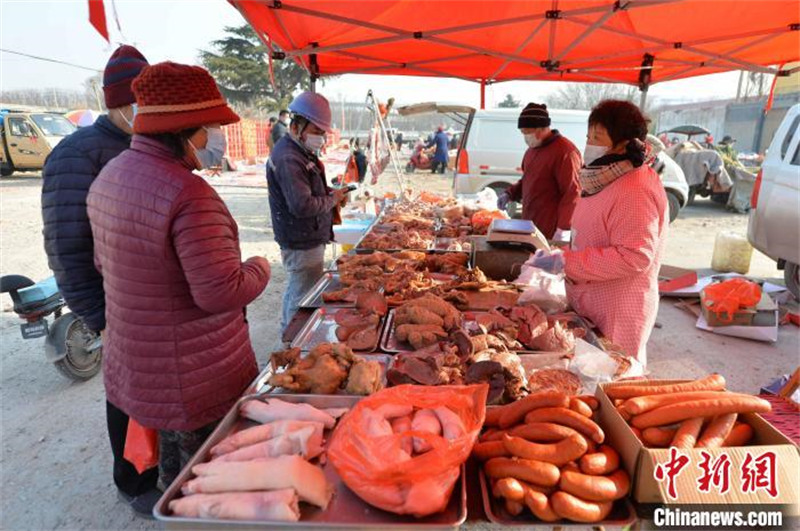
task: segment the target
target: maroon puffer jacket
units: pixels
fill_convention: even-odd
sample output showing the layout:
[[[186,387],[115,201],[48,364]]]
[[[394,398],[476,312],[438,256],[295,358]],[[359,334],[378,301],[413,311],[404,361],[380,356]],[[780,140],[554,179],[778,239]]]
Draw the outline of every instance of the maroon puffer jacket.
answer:
[[[237,225],[219,195],[201,178],[193,174],[187,162],[177,159],[163,144],[142,136],[134,136],[131,148],[108,163],[92,184],[87,201],[95,248],[95,261],[105,287],[107,325],[104,346],[104,378],[108,400],[145,426],[165,430],[191,431],[221,418],[258,373],[243,308],[261,293],[270,279],[267,271],[255,261],[241,262]]]

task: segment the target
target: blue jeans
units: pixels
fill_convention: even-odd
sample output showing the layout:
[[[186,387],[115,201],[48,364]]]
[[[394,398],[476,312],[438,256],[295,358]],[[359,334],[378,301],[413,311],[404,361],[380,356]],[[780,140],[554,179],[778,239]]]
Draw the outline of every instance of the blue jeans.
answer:
[[[285,330],[298,307],[300,300],[314,285],[322,275],[324,267],[325,244],[306,250],[281,249],[282,262],[288,278],[286,290],[283,299],[281,330]]]

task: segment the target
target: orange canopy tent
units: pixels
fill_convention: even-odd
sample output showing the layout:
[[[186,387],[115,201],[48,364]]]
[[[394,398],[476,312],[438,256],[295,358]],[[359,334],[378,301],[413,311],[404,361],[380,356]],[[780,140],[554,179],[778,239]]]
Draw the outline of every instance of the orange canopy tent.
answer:
[[[314,0],[230,0],[273,51],[272,59],[292,58],[304,67],[313,78],[350,73],[452,77],[487,84],[511,80],[548,80],[626,83],[645,89],[654,83],[731,70],[746,70],[789,75],[775,66],[800,59],[800,6],[797,0],[494,0]]]

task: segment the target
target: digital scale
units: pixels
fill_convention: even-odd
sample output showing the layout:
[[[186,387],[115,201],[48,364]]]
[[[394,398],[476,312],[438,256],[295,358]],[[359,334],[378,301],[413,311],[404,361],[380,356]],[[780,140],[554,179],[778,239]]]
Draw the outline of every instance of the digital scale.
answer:
[[[550,252],[551,250],[547,240],[541,232],[532,221],[528,220],[506,219],[495,219],[491,223],[487,233],[487,243],[492,246],[499,247],[515,247],[528,249],[532,252],[541,249]]]

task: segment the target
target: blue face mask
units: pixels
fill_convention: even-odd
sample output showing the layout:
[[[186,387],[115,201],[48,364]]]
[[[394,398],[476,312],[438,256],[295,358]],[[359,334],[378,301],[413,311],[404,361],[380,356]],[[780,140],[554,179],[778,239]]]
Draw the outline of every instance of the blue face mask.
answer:
[[[198,149],[190,142],[190,144],[194,150],[196,157],[202,168],[218,167],[222,165],[222,160],[226,151],[227,146],[225,134],[220,128],[204,128],[207,133],[207,143],[205,148]]]

